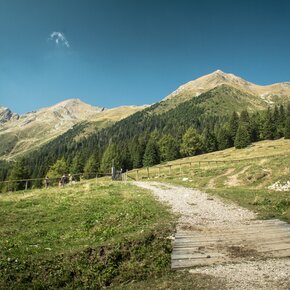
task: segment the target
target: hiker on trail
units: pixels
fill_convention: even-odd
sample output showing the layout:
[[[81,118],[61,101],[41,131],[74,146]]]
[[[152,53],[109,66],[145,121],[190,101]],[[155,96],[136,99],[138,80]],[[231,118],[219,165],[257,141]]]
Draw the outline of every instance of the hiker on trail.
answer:
[[[66,178],[66,175],[65,174],[61,177],[59,185],[62,187],[64,186]]]
[[[69,184],[71,185],[73,181],[73,175],[70,174],[68,175],[69,179]]]
[[[45,188],[48,188],[49,184],[49,178],[46,174],[46,176],[44,180]]]

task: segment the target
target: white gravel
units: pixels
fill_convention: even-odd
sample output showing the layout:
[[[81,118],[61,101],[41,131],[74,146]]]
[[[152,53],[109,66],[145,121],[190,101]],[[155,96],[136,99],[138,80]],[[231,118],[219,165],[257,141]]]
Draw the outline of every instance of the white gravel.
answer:
[[[195,190],[163,183],[155,182],[135,182],[136,186],[151,190],[154,195],[161,201],[169,204],[174,212],[180,215],[179,222],[179,227],[184,224],[188,224],[194,227],[201,227],[217,231],[223,229],[249,223],[255,219],[256,215],[250,211],[239,207],[233,204],[226,204],[217,198],[213,198],[205,193]],[[227,289],[290,289],[290,258],[283,258],[279,259],[270,259],[254,261],[249,261],[242,259],[237,263],[228,263],[210,266],[198,267],[189,270],[189,273],[199,273],[206,274],[222,278],[226,281]]]
[[[160,200],[164,202],[169,203],[175,213],[181,214],[179,221],[179,223],[186,224],[188,223],[194,226],[204,226],[213,227],[220,226],[224,227],[247,223],[247,222],[256,218],[256,215],[252,212],[246,209],[241,208],[233,204],[226,204],[219,200],[197,190],[155,182],[134,182],[137,186],[151,190],[154,195]]]
[[[290,277],[289,279],[290,271],[290,259],[270,259],[263,261],[250,261],[242,263],[233,264],[219,265],[207,267],[196,268],[188,271],[191,273],[198,273],[210,275],[217,277],[224,278],[227,282],[227,289],[290,289]]]

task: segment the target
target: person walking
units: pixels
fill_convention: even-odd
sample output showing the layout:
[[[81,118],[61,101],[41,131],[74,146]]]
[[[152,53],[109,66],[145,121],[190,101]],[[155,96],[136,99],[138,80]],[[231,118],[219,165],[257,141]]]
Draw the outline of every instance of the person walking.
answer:
[[[49,184],[49,177],[46,175],[44,180],[45,188],[48,188]]]

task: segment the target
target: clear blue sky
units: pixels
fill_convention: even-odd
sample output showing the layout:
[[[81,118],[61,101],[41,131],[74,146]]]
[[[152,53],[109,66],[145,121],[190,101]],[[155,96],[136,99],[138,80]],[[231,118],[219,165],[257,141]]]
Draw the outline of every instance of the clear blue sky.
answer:
[[[0,105],[9,107],[14,111],[21,113],[52,105],[67,98],[78,98],[92,105],[110,107],[132,104],[148,104],[158,101],[177,88],[181,84],[218,69],[235,74],[255,83],[264,84],[286,81],[290,81],[290,0],[260,0],[220,1],[168,0],[6,0],[0,0]],[[62,33],[52,36],[53,31]]]

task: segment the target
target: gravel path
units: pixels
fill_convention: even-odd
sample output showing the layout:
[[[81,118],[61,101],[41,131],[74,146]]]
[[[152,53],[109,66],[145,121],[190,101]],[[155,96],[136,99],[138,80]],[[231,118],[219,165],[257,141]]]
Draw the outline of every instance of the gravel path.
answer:
[[[224,227],[232,227],[238,224],[244,224],[256,218],[256,215],[252,212],[246,209],[241,208],[233,204],[226,204],[218,199],[211,197],[205,193],[195,190],[183,187],[179,187],[155,182],[135,182],[136,185],[151,190],[158,199],[164,202],[169,203],[172,208],[173,212],[180,214],[179,224],[189,224],[193,226],[200,226],[215,227],[219,226]]]
[[[199,229],[219,232],[222,234],[224,230],[254,223],[258,223],[261,221],[255,221],[256,215],[252,212],[246,209],[241,208],[233,204],[226,204],[217,198],[213,198],[205,193],[195,190],[163,183],[155,182],[135,182],[136,186],[151,190],[154,195],[161,201],[169,204],[174,212],[180,215],[177,231],[184,230],[186,226],[194,232]],[[189,270],[189,273],[199,273],[211,275],[225,279],[227,285],[227,289],[290,289],[290,258],[252,260],[244,257],[234,263],[228,263],[194,268]]]

